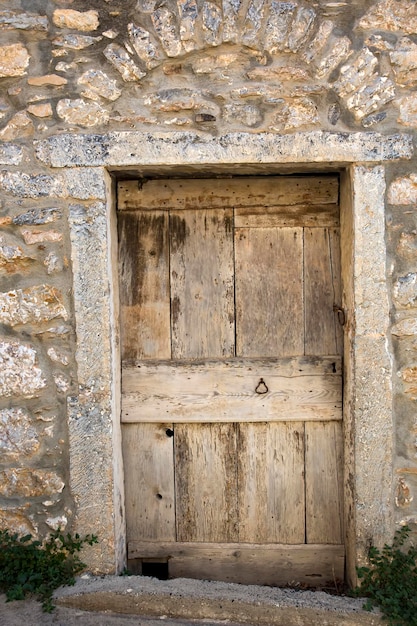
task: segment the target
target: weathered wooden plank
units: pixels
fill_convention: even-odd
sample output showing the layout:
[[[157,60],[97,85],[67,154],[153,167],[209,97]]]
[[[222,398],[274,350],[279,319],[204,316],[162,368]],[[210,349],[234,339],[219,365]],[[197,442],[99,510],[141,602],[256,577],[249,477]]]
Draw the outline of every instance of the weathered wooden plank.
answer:
[[[170,213],[171,285],[172,333],[172,358],[226,357],[234,355],[234,286],[232,212],[228,210],[192,210],[179,213]]]
[[[165,364],[148,366],[143,362],[139,368],[125,368],[122,373],[122,422],[157,422],[163,420],[175,422],[212,422],[314,420],[338,420],[342,418],[342,378],[340,374],[331,372],[319,375],[297,375],[296,370],[292,376],[282,375],[276,362],[268,365],[264,360],[262,367],[255,367],[255,361],[250,361],[248,365],[234,367],[230,361],[226,364],[220,363],[210,365]],[[269,391],[260,395],[256,390],[262,377]],[[340,366],[336,364],[340,357],[334,357],[335,371],[340,371]],[[266,390],[261,383],[259,391]]]
[[[138,212],[119,214],[118,226],[119,232],[119,283],[121,310],[121,344],[122,362],[143,358],[167,358],[171,357],[170,321],[169,270],[168,243],[168,217],[162,212],[148,213]]]
[[[124,469],[125,475],[125,492],[127,531],[127,541],[140,539],[144,541],[176,541],[175,521],[173,443],[173,438],[169,436],[173,424],[125,424],[122,429]]]
[[[304,424],[299,422],[291,423],[258,423],[239,424],[238,449],[239,521],[239,540],[244,543],[265,543],[300,544],[305,542],[305,495],[304,472]]]
[[[335,293],[329,233],[328,229],[306,229],[304,231],[304,277],[305,299],[305,355],[324,355],[337,353],[336,334],[337,315],[333,308],[335,301]]]
[[[269,228],[263,229],[235,228],[236,286],[236,356],[275,356],[284,357],[304,354],[303,280],[302,249],[303,244],[302,229],[298,228],[291,229],[287,228],[279,229]]]
[[[330,253],[332,273],[334,296],[334,301],[337,306],[342,307],[342,296],[341,273],[341,258],[340,235],[340,228],[329,229],[330,243]],[[344,337],[343,318],[342,320],[337,313],[335,322],[336,326],[336,353],[342,355],[343,355],[344,343]]]
[[[178,541],[215,541],[219,542],[238,541],[237,520],[237,474],[236,451],[236,430],[234,424],[178,424],[175,429],[176,516]]]
[[[258,228],[275,227],[280,228],[285,227],[307,227],[314,228],[333,227],[338,227],[340,222],[339,213],[339,206],[336,204],[323,204],[325,205],[263,206],[252,206],[235,209],[235,227],[242,227]]]
[[[128,545],[129,559],[153,557],[163,559],[169,557],[169,575],[173,577],[188,577],[239,583],[277,586],[298,583],[319,586],[334,579],[343,580],[344,574],[344,545],[279,545],[275,544],[261,545],[238,543],[229,544],[185,543],[152,543],[130,541]]]
[[[343,467],[342,434],[341,423],[329,422],[305,423],[306,441],[306,533],[307,543],[338,544],[343,541]]]
[[[326,176],[250,177],[238,177],[227,179],[162,179],[138,181],[132,180],[118,182],[118,210],[135,209],[170,209],[221,208],[252,206],[277,206],[334,204],[338,202],[339,184],[337,174]]]

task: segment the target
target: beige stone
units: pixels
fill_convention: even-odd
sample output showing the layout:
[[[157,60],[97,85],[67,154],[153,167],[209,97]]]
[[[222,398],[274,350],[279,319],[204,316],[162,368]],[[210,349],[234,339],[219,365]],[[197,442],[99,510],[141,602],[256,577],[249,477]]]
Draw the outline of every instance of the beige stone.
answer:
[[[47,350],[47,353],[52,362],[59,363],[65,366],[69,364],[69,359],[68,355],[57,349],[53,347],[52,347]]]
[[[0,396],[6,397],[17,396],[28,398],[35,397],[39,395],[40,390],[46,386],[46,381],[43,377],[42,372],[36,365],[37,359],[37,354],[34,348],[23,344],[17,341],[12,341],[2,340],[0,343]]]
[[[26,75],[26,70],[29,64],[30,56],[26,48],[23,44],[16,44],[0,46],[0,77],[14,77]]]
[[[130,39],[137,55],[145,64],[148,69],[152,69],[158,66],[163,61],[164,57],[160,48],[160,47],[149,31],[146,30],[135,24],[131,23],[128,26],[128,31]]]
[[[65,266],[68,266],[68,263],[65,263],[64,260],[57,256],[57,254],[51,251],[46,257],[43,262],[46,268],[48,275],[60,272],[64,269]]]
[[[36,117],[41,118],[51,117],[53,113],[52,107],[50,103],[42,103],[40,104],[35,104],[29,105],[27,109],[28,113]]]
[[[22,508],[16,508],[14,509],[6,509],[0,510],[0,528],[9,530],[23,536],[31,534],[33,538],[36,538],[38,530],[33,521],[29,519]]]
[[[177,25],[176,15],[163,5],[152,12],[151,16],[154,27],[163,48],[168,57],[175,57],[181,55],[182,48]]]
[[[81,12],[69,9],[56,9],[53,13],[53,23],[60,28],[66,28],[83,31],[83,32],[96,30],[99,26],[99,20],[98,11],[92,10]]]
[[[108,123],[109,113],[96,102],[87,102],[82,99],[76,99],[74,100],[66,99],[58,101],[56,109],[58,116],[70,124],[75,124],[86,127],[90,127]]]
[[[0,140],[5,141],[10,141],[21,138],[32,136],[34,133],[34,127],[32,121],[25,111],[20,111],[14,115],[5,127],[0,130]]]
[[[146,75],[146,72],[142,71],[132,60],[126,50],[117,44],[109,44],[104,51],[105,56],[121,75],[125,82],[131,82],[138,81]]]
[[[325,78],[341,63],[346,60],[352,53],[352,47],[350,39],[345,36],[343,37],[338,37],[333,40],[330,52],[323,56],[317,65],[316,77],[320,78]]]
[[[12,273],[25,270],[34,260],[27,256],[19,246],[9,243],[2,238],[0,238],[0,270],[6,271],[8,273]]]
[[[286,130],[297,129],[306,126],[316,126],[319,120],[317,106],[314,101],[306,97],[304,98],[295,98],[291,100],[283,100],[282,104],[277,112],[274,116],[270,129],[279,131]]]
[[[68,377],[61,373],[54,373],[53,376],[54,381],[58,392],[64,394],[65,394],[69,391],[71,383],[70,379]]]
[[[414,230],[413,232],[405,232],[401,233],[399,241],[396,250],[397,253],[401,258],[413,260],[413,261],[417,259],[417,234]]]
[[[409,486],[404,479],[403,477],[398,480],[395,499],[396,506],[402,508],[408,506],[413,500],[413,496],[411,495],[411,491]]]
[[[0,322],[6,325],[12,326],[29,323],[38,323],[51,320],[61,316],[65,321],[68,317],[67,312],[62,302],[62,294],[57,288],[46,285],[39,285],[23,289],[18,289],[0,293]]]
[[[415,306],[417,299],[417,273],[410,272],[405,276],[401,277],[394,283],[393,292],[393,297],[397,308],[409,308]]]
[[[410,205],[417,204],[417,174],[413,173],[409,175],[395,179],[390,186],[388,193],[388,203],[395,205]]]
[[[61,478],[54,472],[46,470],[41,470],[21,468],[10,468],[0,472],[0,495],[7,497],[35,497],[51,495],[62,492],[65,485]]]
[[[396,104],[399,108],[399,115],[397,121],[401,124],[408,127],[417,127],[417,94],[413,93],[404,97],[396,99]]]
[[[16,460],[22,457],[32,457],[39,449],[40,443],[37,431],[33,424],[33,421],[27,412],[21,408],[8,408],[0,410],[0,454],[3,462],[8,462],[12,460]]]
[[[413,0],[382,0],[371,6],[359,22],[359,26],[364,29],[371,29],[393,31],[402,31],[408,34],[415,34],[417,31],[417,7]]]
[[[403,86],[412,87],[417,84],[417,45],[407,37],[403,37],[399,42],[394,50],[389,53],[396,80],[397,83]]]
[[[239,58],[239,53],[225,53],[227,54],[211,55],[206,55],[197,59],[197,60],[192,63],[192,69],[195,74],[204,74],[226,69],[235,63]]]
[[[229,123],[239,123],[247,127],[255,127],[260,124],[263,118],[263,115],[259,107],[253,104],[229,104],[224,106],[223,115],[224,120]]]
[[[46,521],[46,523],[51,529],[56,530],[60,529],[64,531],[67,526],[68,522],[68,520],[67,516],[63,515],[58,515],[60,516],[51,517],[47,517],[45,521]]]
[[[285,66],[271,66],[267,67],[257,67],[247,72],[247,77],[251,80],[276,81],[274,80],[283,81],[306,81],[309,79],[309,75],[307,71],[301,67]]]
[[[406,318],[399,321],[392,327],[392,334],[399,337],[417,336],[417,318],[413,317],[409,317],[411,318]]]
[[[36,230],[22,230],[22,235],[25,241],[25,243],[30,245],[47,242],[57,242],[62,241],[63,235],[62,233],[57,231],[51,230],[46,231]]]
[[[99,101],[101,97],[107,100],[114,101],[121,96],[122,92],[117,86],[117,84],[115,80],[109,78],[109,76],[100,70],[91,69],[84,72],[79,78],[77,83],[84,87],[81,96],[97,101]]]
[[[27,81],[29,85],[34,86],[60,86],[65,85],[69,82],[65,78],[56,74],[48,74],[46,75],[29,77]]]

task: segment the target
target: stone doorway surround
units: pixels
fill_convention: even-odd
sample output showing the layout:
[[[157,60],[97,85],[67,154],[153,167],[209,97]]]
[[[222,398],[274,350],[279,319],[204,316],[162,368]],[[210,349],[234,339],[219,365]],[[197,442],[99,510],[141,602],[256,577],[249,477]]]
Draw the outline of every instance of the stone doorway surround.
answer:
[[[66,178],[81,186],[94,186],[96,202],[88,207],[74,204],[70,206],[69,222],[72,251],[79,393],[69,399],[70,485],[77,507],[75,531],[99,533],[100,543],[84,556],[90,570],[101,572],[120,572],[126,564],[123,474],[120,431],[120,372],[118,316],[117,254],[115,178],[165,175],[242,175],[341,171],[341,220],[343,307],[346,315],[344,368],[345,488],[344,496],[346,532],[347,581],[355,582],[355,566],[363,562],[370,538],[379,543],[390,540],[393,533],[393,479],[392,352],[388,330],[390,305],[386,271],[385,218],[385,163],[413,157],[412,136],[398,134],[309,132],[290,135],[235,133],[218,137],[193,133],[149,133],[123,131],[100,135],[55,135],[37,143],[37,157],[58,173],[64,169]]]

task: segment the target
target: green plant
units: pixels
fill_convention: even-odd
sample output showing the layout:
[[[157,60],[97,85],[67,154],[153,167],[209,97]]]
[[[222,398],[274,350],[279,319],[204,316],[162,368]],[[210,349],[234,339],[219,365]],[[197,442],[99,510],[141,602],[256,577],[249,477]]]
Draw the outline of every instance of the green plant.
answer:
[[[380,608],[384,617],[388,622],[390,626],[417,626],[417,547],[411,546],[406,551],[403,547],[411,531],[407,525],[396,532],[392,545],[385,544],[381,551],[375,547],[371,547],[369,553],[370,566],[357,568],[358,577],[361,581],[360,586],[354,590],[354,594],[369,598],[363,607],[369,611],[377,604]]]
[[[0,591],[6,594],[7,601],[24,599],[27,595],[34,594],[42,603],[43,610],[50,613],[53,609],[52,594],[55,589],[62,585],[73,585],[75,581],[75,575],[84,569],[85,565],[79,558],[77,554],[85,543],[91,545],[97,542],[97,537],[93,535],[88,535],[82,539],[77,533],[73,536],[69,533],[65,535],[58,529],[52,533],[44,542],[33,540],[30,534],[20,537],[16,534],[12,534],[7,530],[0,530]]]

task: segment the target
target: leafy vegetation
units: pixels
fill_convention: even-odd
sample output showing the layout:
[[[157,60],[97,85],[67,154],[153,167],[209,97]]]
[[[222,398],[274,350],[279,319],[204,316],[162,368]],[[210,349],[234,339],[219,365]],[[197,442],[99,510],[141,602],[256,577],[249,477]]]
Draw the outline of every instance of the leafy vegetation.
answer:
[[[44,542],[33,540],[30,534],[20,537],[16,534],[12,534],[7,530],[0,530],[0,591],[6,594],[7,601],[20,600],[32,594],[40,601],[45,612],[51,612],[54,607],[52,600],[52,594],[54,590],[63,585],[73,585],[75,581],[75,575],[84,569],[85,565],[79,558],[77,554],[85,543],[92,545],[97,542],[97,537],[93,535],[88,535],[82,538],[77,534],[73,536],[69,533],[65,535],[59,529],[52,533]]]
[[[363,608],[370,610],[375,606],[379,606],[389,626],[417,626],[417,548],[412,546],[405,550],[404,545],[408,538],[411,530],[407,525],[396,532],[391,546],[387,544],[380,550],[375,547],[371,547],[369,553],[370,566],[357,568],[358,576],[361,581],[360,586],[354,590],[355,595],[366,596],[368,599]]]

